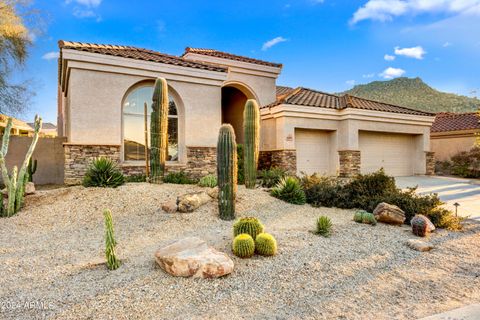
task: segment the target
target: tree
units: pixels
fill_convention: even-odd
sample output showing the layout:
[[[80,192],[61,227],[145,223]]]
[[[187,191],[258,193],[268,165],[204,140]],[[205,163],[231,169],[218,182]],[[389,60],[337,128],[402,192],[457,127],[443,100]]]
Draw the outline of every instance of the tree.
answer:
[[[28,29],[25,24],[24,17],[26,13],[25,9],[28,4],[27,0],[0,0],[0,113],[12,115],[17,115],[21,113],[25,110],[28,100],[31,95],[28,89],[27,83],[9,83],[9,77],[13,68],[18,69],[23,66],[26,60],[29,46],[31,45],[31,41]]]

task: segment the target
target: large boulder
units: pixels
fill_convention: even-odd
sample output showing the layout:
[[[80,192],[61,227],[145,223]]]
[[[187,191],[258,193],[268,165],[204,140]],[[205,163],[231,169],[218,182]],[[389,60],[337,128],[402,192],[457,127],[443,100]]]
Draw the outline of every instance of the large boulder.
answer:
[[[202,191],[198,192],[190,193],[177,197],[177,203],[178,211],[183,213],[192,212],[201,206],[211,201],[212,199],[206,192]]]
[[[389,224],[398,225],[402,225],[406,219],[404,211],[396,206],[383,202],[378,204],[373,213],[377,221]]]
[[[427,232],[432,232],[436,229],[434,225],[430,220],[429,218],[421,214],[416,214],[411,220],[411,221],[415,219],[416,218],[424,219],[427,223]]]
[[[209,278],[214,278],[226,275],[232,272],[234,267],[234,263],[227,254],[218,251],[211,247],[209,247],[205,241],[196,237],[188,237],[174,242],[171,244],[158,250],[155,254],[156,261],[159,266],[168,273],[174,276]]]

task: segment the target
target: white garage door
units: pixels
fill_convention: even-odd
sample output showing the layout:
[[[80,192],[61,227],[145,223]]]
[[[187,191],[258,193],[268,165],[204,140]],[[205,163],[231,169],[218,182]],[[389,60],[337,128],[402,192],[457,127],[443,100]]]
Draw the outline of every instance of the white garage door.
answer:
[[[359,146],[361,153],[361,173],[370,173],[378,170],[383,167],[387,174],[395,176],[408,176],[414,174],[414,160],[415,156],[414,151],[414,137],[411,135],[385,133],[363,132],[359,132]]]
[[[302,172],[309,174],[318,173],[323,175],[330,174],[330,156],[331,148],[330,139],[331,133],[319,130],[309,130],[295,129],[295,141],[297,160],[297,173],[299,174]]]

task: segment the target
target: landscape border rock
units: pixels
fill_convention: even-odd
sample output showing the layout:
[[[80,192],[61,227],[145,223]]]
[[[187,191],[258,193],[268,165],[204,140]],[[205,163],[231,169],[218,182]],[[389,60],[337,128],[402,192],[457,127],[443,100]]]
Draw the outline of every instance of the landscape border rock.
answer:
[[[405,216],[405,212],[397,206],[393,205],[384,202],[380,202],[377,206],[373,212],[375,219],[379,222],[396,225],[402,225],[405,221],[406,217]]]

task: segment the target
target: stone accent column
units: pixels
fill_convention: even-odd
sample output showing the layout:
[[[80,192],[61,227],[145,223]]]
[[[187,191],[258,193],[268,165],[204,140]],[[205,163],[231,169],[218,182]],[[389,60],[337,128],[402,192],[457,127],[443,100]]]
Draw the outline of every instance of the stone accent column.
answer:
[[[67,185],[76,185],[81,183],[89,165],[93,159],[102,156],[110,158],[118,163],[120,160],[120,145],[92,145],[72,144],[64,143],[64,155],[65,159],[64,168],[64,183]]]
[[[360,151],[356,150],[343,150],[339,151],[338,150],[339,156],[340,168],[339,173],[340,177],[352,177],[356,175],[360,174],[361,156]]]
[[[268,151],[260,151],[259,158],[259,169],[269,169],[272,167],[276,167],[281,168],[285,170],[291,174],[296,174],[297,167],[296,162],[296,150],[272,150]]]
[[[436,162],[435,157],[435,153],[433,152],[426,152],[426,175],[434,175],[435,173],[435,166]]]

